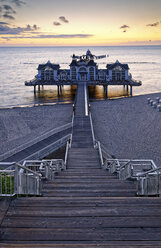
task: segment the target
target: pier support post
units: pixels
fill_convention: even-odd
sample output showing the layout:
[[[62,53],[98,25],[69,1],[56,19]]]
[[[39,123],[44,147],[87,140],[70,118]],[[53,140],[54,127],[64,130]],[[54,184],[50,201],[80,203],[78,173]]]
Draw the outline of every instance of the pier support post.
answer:
[[[60,87],[60,92],[62,95],[62,84]]]
[[[133,93],[132,89],[132,86],[130,86],[130,93],[131,97]]]
[[[126,89],[127,87],[127,94],[129,92],[129,88],[127,84]]]
[[[58,97],[60,93],[60,86],[58,84],[57,88],[58,92]]]
[[[108,98],[108,86],[106,84],[105,89],[105,94],[107,100]]]
[[[38,92],[40,92],[40,85],[38,85]]]
[[[36,85],[34,85],[34,94],[36,94]]]

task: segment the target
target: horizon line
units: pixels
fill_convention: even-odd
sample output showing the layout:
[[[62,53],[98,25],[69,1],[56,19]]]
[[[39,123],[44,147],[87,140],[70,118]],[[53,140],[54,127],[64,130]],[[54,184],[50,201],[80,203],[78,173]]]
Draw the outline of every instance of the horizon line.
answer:
[[[54,46],[50,45],[22,45],[16,46],[18,45],[4,46],[0,46],[0,48],[13,48],[20,47],[18,48],[23,47],[21,48],[28,47],[139,47],[154,46],[152,47],[157,46],[161,46],[161,44],[149,44],[151,45],[147,44],[129,45],[130,44],[126,45],[122,44],[124,45],[69,45],[65,46],[61,45],[52,45]]]

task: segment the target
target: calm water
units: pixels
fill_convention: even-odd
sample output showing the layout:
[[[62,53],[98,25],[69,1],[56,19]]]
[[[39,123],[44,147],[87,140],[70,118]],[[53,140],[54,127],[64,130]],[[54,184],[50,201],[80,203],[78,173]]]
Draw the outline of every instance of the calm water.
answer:
[[[36,75],[38,64],[45,63],[49,60],[54,63],[59,63],[62,68],[68,68],[71,61],[71,55],[74,53],[80,55],[85,54],[87,49],[89,48],[93,54],[98,55],[108,54],[109,58],[98,60],[99,68],[105,68],[107,63],[113,63],[118,59],[121,63],[129,63],[130,71],[136,80],[141,80],[143,84],[141,87],[135,87],[133,93],[135,95],[159,92],[161,91],[161,46],[142,46],[138,47],[45,47],[9,48],[0,48],[0,107],[26,106],[27,105],[56,103],[61,102],[65,103],[70,102],[74,99],[75,87],[65,86],[58,97],[56,87],[46,87],[35,98],[33,92],[33,87],[25,87],[24,82],[31,79]],[[90,87],[90,99],[104,99],[104,94],[103,87]],[[115,87],[110,86],[109,91],[110,97],[116,97],[124,94],[122,87]]]

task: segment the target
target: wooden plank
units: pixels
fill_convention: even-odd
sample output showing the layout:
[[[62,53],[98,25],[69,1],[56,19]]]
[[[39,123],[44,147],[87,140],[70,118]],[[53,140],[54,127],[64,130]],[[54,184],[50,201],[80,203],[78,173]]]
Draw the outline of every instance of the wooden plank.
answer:
[[[115,240],[120,241],[125,240],[123,241],[143,240],[160,241],[161,243],[161,228],[142,228],[144,229],[136,228],[109,228],[100,230],[96,229],[66,229],[60,228],[62,229],[46,228],[10,228],[4,228],[3,227],[2,232],[1,240],[8,240],[14,241],[15,240],[24,241],[37,241],[41,240],[46,241],[71,241],[69,240],[76,241],[85,241],[85,240],[89,241],[93,240],[94,241],[99,241],[103,240],[106,241]]]
[[[85,207],[69,207],[65,209],[60,207],[56,208],[50,207],[43,207],[39,206],[39,208],[35,208],[31,206],[26,206],[25,208],[19,207],[14,206],[14,207],[9,209],[6,216],[18,216],[16,217],[23,216],[38,216],[36,217],[43,216],[49,216],[53,217],[64,216],[88,216],[88,217],[92,216],[96,217],[103,216],[109,216],[113,217],[124,216],[155,216],[153,217],[161,216],[161,208],[155,207],[148,207],[148,208],[145,206],[141,207],[138,205],[135,209],[131,209],[131,207],[126,207],[126,206],[122,208],[120,206],[114,207],[116,206],[102,207],[91,207],[93,208]]]
[[[86,197],[66,198],[65,200],[61,197],[31,197],[33,198],[27,197],[20,197],[22,198],[17,198],[12,201],[10,205],[14,204],[14,205],[23,202],[21,203],[26,203],[31,204],[38,201],[39,202],[47,202],[49,201],[55,203],[53,202],[58,202],[62,203],[63,202],[70,203],[75,204],[73,203],[82,204],[80,203],[86,204],[90,203],[91,204],[103,204],[107,205],[124,204],[128,204],[133,206],[133,204],[144,205],[160,205],[161,203],[161,198],[157,197],[113,197],[92,197],[90,198]]]
[[[85,241],[74,242],[69,241],[61,242],[57,241],[53,242],[52,241],[46,242],[41,241],[39,242],[31,242],[25,243],[27,242],[22,242],[0,243],[0,247],[7,248],[5,247],[18,248],[25,248],[29,247],[42,248],[48,248],[52,247],[61,248],[99,248],[97,247],[104,248],[140,248],[138,247],[147,248],[156,248],[160,247],[160,241],[145,241],[139,240],[141,241],[117,241],[98,241],[100,242],[92,241],[94,242],[90,241],[91,242]]]
[[[89,217],[50,217],[40,217],[42,216],[34,217],[28,217],[20,216],[19,218],[15,217],[7,217],[4,221],[2,227],[15,228],[43,228],[41,227],[48,228],[82,228],[80,229],[87,228],[85,229],[90,228],[89,229],[94,227],[95,229],[110,228],[143,228],[147,227],[152,228],[150,227],[157,228],[161,228],[161,216],[154,217],[144,216],[138,216],[140,217],[132,216],[124,216],[110,217],[112,216],[106,217],[107,216],[99,217],[93,217],[95,216]]]

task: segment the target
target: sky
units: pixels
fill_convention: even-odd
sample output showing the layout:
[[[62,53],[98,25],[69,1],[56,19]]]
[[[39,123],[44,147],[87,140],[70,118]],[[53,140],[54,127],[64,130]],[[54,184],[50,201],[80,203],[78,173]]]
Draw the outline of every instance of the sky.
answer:
[[[161,45],[161,0],[0,0],[0,46],[84,46],[133,45]]]

